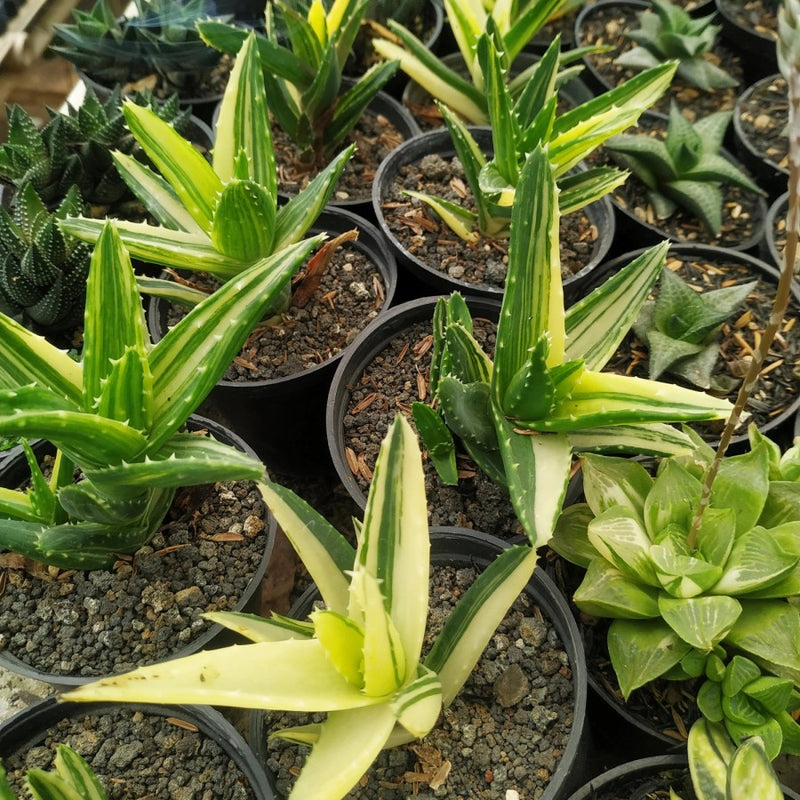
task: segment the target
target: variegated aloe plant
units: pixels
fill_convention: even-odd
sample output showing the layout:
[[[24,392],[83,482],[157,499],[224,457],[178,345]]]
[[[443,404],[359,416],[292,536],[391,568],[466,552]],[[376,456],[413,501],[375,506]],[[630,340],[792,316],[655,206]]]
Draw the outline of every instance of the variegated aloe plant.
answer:
[[[111,223],[106,223],[93,253],[87,285],[82,362],[78,362],[4,315],[0,315],[0,436],[48,439],[58,448],[50,478],[45,477],[30,447],[22,441],[31,471],[30,491],[0,488],[0,547],[58,567],[88,569],[108,567],[119,553],[133,553],[156,533],[178,487],[223,480],[263,478],[262,463],[216,440],[183,432],[187,419],[214,386],[255,325],[320,238],[303,240],[254,265],[197,306],[156,345],[150,343],[130,260]]]
[[[108,800],[108,796],[90,766],[75,750],[64,744],[58,744],[56,748],[53,771],[48,771],[37,768],[29,770],[26,776],[26,784],[31,796],[35,800]],[[0,761],[0,800],[18,800],[8,781],[6,771]]]
[[[532,544],[539,546],[549,539],[559,512],[574,449],[607,449],[646,453],[667,453],[684,450],[689,442],[679,431],[658,423],[725,417],[731,404],[702,393],[659,382],[600,372],[620,343],[659,274],[667,249],[666,243],[650,249],[569,310],[564,310],[558,242],[559,214],[555,174],[546,150],[538,147],[523,165],[512,210],[508,269],[493,362],[472,337],[468,310],[458,295],[439,301],[434,320],[434,351],[430,382],[437,409],[422,403],[413,406],[418,429],[444,480],[456,481],[454,468],[455,435],[490,478],[507,488],[517,516]]]
[[[430,52],[426,45],[398,22],[390,20],[383,37],[373,40],[374,48],[385,58],[399,61],[401,69],[431,95],[470,123],[478,125],[489,124],[489,99],[485,92],[484,74],[477,55],[478,40],[486,33],[494,38],[504,71],[507,76],[518,55],[544,24],[567,5],[567,0],[526,0],[517,4],[503,0],[493,3],[480,0],[444,0],[444,9],[466,69],[466,75],[461,74]],[[580,67],[567,65],[579,60],[587,52],[598,48],[576,48],[558,55],[559,83],[563,83],[580,72]],[[509,80],[508,88],[514,98],[522,93],[536,67],[531,65]]]
[[[326,609],[312,612],[309,620],[300,622],[275,615],[270,620],[236,613],[215,613],[208,616],[251,639],[253,643],[198,654],[83,686],[65,696],[74,701],[107,700],[205,703],[304,712],[328,712],[325,722],[277,731],[273,735],[313,747],[289,796],[294,800],[339,800],[358,782],[382,748],[407,743],[428,733],[464,683],[494,631],[532,574],[537,556],[533,547],[518,545],[505,550],[479,576],[462,597],[425,658],[421,656],[429,602],[429,539],[423,474],[419,448],[409,425],[400,414],[391,426],[380,450],[362,524],[356,524],[357,549],[305,503],[288,489],[269,483],[263,490],[267,502],[317,584]]]
[[[122,176],[160,225],[122,221],[117,224],[118,233],[131,254],[142,261],[178,269],[202,271],[223,282],[232,280],[252,264],[300,240],[311,227],[333,192],[335,183],[353,151],[346,149],[312,180],[307,188],[278,209],[275,155],[271,136],[263,81],[254,32],[246,38],[227,85],[216,129],[212,165],[187,141],[149,110],[126,102],[123,113],[133,134],[161,175],[132,158],[115,152],[115,163]],[[190,306],[206,296],[201,291],[163,280],[139,277],[140,289]],[[104,222],[80,217],[67,219],[60,224],[64,231],[90,242],[98,240]],[[288,285],[271,312],[278,313],[288,306],[290,297]]]
[[[443,199],[410,191],[406,193],[427,203],[460,238],[474,243],[481,235],[498,238],[507,237],[515,191],[526,156],[534,147],[547,145],[547,152],[554,167],[560,192],[559,205],[563,214],[577,210],[598,199],[622,183],[628,174],[614,168],[600,167],[583,171],[573,170],[583,159],[607,139],[635,124],[642,113],[660,97],[669,85],[675,70],[675,63],[666,63],[639,75],[624,84],[557,116],[557,75],[560,41],[557,35],[516,101],[508,89],[501,55],[493,38],[485,33],[478,39],[476,59],[483,81],[492,133],[493,158],[487,158],[468,129],[455,113],[444,105],[440,106],[476,206],[473,211]]]
[[[290,3],[277,0],[266,4],[265,13],[265,34],[257,36],[258,50],[268,94],[272,100],[271,109],[281,127],[288,133],[299,151],[299,163],[307,168],[324,165],[354,127],[369,103],[397,69],[397,62],[379,63],[370,68],[351,86],[347,87],[342,80],[344,67],[370,0],[334,0],[327,12],[323,0],[312,0],[305,15]],[[236,54],[246,33],[243,29],[216,21],[198,21],[198,30],[207,43],[225,53]],[[274,20],[273,5],[277,8],[283,25],[280,31]]]

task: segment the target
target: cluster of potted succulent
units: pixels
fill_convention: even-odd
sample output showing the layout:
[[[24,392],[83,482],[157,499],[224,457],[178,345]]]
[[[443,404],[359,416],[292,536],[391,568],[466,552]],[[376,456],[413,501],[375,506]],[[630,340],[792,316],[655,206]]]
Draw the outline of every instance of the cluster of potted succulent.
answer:
[[[594,39],[566,48],[558,34],[527,63],[525,48],[569,9],[563,0],[486,5],[478,0],[444,0],[445,28],[459,46],[461,65],[434,55],[410,22],[371,20],[367,0],[268,4],[258,21],[209,16],[204,1],[136,0],[136,16],[119,19],[100,1],[59,29],[56,48],[109,90],[89,89],[83,106],[56,113],[42,130],[18,108],[9,110],[10,135],[0,152],[9,198],[0,221],[0,432],[8,447],[0,498],[0,664],[51,683],[57,695],[0,725],[0,797],[14,797],[27,786],[35,797],[401,798],[413,794],[499,798],[617,797],[628,790],[586,757],[592,721],[587,686],[605,683],[623,699],[668,683],[693,702],[686,717],[673,713],[687,757],[638,765],[655,788],[688,799],[788,796],[770,764],[780,754],[800,755],[800,611],[800,456],[786,429],[800,400],[794,378],[800,298],[792,284],[800,189],[790,171],[786,252],[775,269],[750,256],[768,188],[722,152],[734,80],[715,63],[713,21],[658,0],[629,14],[631,31],[610,20]],[[780,14],[779,60],[790,105],[790,139],[799,141],[800,7],[790,0]],[[329,522],[304,496],[311,482],[331,483],[328,462],[363,513],[349,529]],[[422,134],[410,111],[382,90],[400,69],[431,93],[442,128]],[[280,608],[261,603],[260,586],[287,565],[272,556],[276,541],[290,544],[306,574]],[[202,142],[180,95],[203,68],[220,97]],[[625,212],[670,224],[638,250],[602,237]],[[345,76],[356,37],[371,32],[377,61],[355,77]],[[614,79],[594,94],[575,83],[582,58]],[[250,710],[247,742],[210,705]],[[724,107],[691,123],[687,100],[705,93]],[[590,679],[584,645],[600,647],[611,669]],[[738,217],[748,220],[737,251],[728,247]],[[132,74],[123,76],[120,53],[137,54]],[[666,97],[669,117],[645,113]]]

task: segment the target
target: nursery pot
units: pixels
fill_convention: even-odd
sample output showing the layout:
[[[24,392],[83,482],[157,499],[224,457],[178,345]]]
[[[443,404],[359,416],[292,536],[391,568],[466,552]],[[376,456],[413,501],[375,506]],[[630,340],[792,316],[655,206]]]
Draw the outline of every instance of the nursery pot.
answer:
[[[396,257],[401,276],[400,287],[402,299],[409,299],[433,292],[447,294],[457,290],[465,295],[501,300],[503,292],[502,277],[481,283],[466,280],[440,268],[442,264],[442,255],[438,250],[425,258],[420,257],[403,243],[394,225],[390,225],[387,214],[398,201],[393,185],[401,180],[401,170],[406,166],[420,164],[420,174],[426,174],[425,157],[437,155],[444,159],[453,159],[456,154],[448,129],[437,129],[405,142],[393,151],[382,163],[376,174],[372,191],[373,208],[380,227]],[[563,279],[565,295],[569,302],[583,295],[585,282],[593,270],[605,257],[613,241],[614,231],[613,213],[607,197],[582,209],[597,234],[597,238],[579,269]],[[491,129],[483,127],[469,129],[482,151],[490,157],[492,152]],[[454,241],[454,252],[466,247],[450,230],[443,226],[443,238]],[[487,258],[492,247],[481,239],[476,246],[483,261]],[[405,182],[402,188],[413,188]],[[409,199],[400,197],[399,202]]]
[[[180,544],[173,543],[157,553],[152,546],[141,548],[129,566],[115,565],[115,570],[100,570],[84,573],[85,580],[66,571],[33,584],[36,610],[41,609],[40,624],[50,626],[32,633],[27,628],[2,631],[3,648],[0,652],[0,666],[18,674],[59,687],[77,686],[105,676],[97,666],[80,675],[81,665],[91,663],[92,654],[85,649],[121,653],[120,629],[131,628],[142,635],[141,643],[124,645],[125,670],[144,664],[182,656],[230,642],[231,635],[217,623],[200,625],[200,618],[189,610],[204,601],[198,599],[199,560],[232,558],[224,549],[217,550],[213,545],[214,538],[184,537]],[[70,659],[64,670],[48,671],[11,652],[8,641],[27,636],[28,653],[36,650],[38,636],[42,641],[56,639],[68,628],[75,629],[74,636],[84,629],[82,651],[58,652],[53,658]],[[265,544],[259,560],[231,610],[253,611],[258,608],[260,586],[269,562],[278,526],[266,507],[261,522]],[[208,419],[195,415],[188,422],[189,431],[206,430],[216,439],[257,458],[255,451],[233,432]],[[29,481],[30,474],[24,454],[19,450],[2,465],[2,486],[17,488]],[[158,566],[171,550],[178,554],[190,543],[199,551],[186,564],[185,574],[172,574],[167,578]],[[169,633],[170,625],[174,631],[178,625],[185,633],[177,635],[177,644],[170,652],[149,658],[135,648]],[[17,600],[9,596],[10,608],[3,612],[22,623],[31,612],[21,591]],[[56,600],[44,597],[46,583],[57,589],[75,583],[73,598],[62,590]],[[48,442],[40,440],[33,444],[35,454],[41,458],[54,454],[55,448]],[[209,591],[222,602],[224,593],[237,593],[236,587],[206,588],[205,602],[210,604]],[[124,577],[116,580],[118,566],[137,581],[130,590]],[[236,556],[236,569],[246,569],[241,556]],[[130,609],[133,617],[123,624],[125,609]],[[179,615],[182,608],[193,615],[188,620]],[[225,518],[226,530],[237,520]],[[228,581],[232,578],[220,574],[213,579]],[[169,592],[160,587],[169,582]],[[146,625],[141,621],[143,617],[151,621]]]
[[[21,711],[0,726],[0,755],[9,771],[19,766],[15,758],[31,751],[32,765],[49,769],[55,753],[54,745],[63,742],[76,749],[102,777],[110,797],[144,796],[166,800],[176,797],[180,788],[200,781],[200,788],[194,796],[213,796],[219,799],[249,797],[255,800],[272,800],[274,793],[264,769],[237,730],[215,709],[203,706],[142,704],[58,702],[54,696]],[[114,736],[119,728],[129,728],[129,738],[114,745]],[[88,721],[87,731],[80,732],[80,720]],[[73,722],[72,734],[66,728]],[[129,783],[142,783],[130,789]],[[149,794],[158,787],[160,793]]]
[[[586,756],[590,745],[585,717],[586,699],[586,677],[584,656],[577,627],[566,603],[543,570],[537,568],[523,593],[536,605],[555,631],[567,656],[574,699],[571,728],[557,766],[551,763],[545,768],[550,778],[541,794],[536,795],[541,800],[563,798],[585,779]],[[481,532],[458,528],[431,529],[431,565],[483,569],[505,548],[508,544]],[[271,758],[267,749],[264,711],[251,715],[250,743],[263,764]],[[520,778],[510,772],[504,780],[501,776],[501,765],[488,762],[484,768],[494,790],[493,771],[500,793],[506,788],[520,788]],[[313,585],[304,593],[290,613],[296,618],[305,618],[318,596]],[[482,719],[478,706],[482,703],[469,694],[469,716]],[[467,719],[462,723],[456,718],[451,723],[456,732],[477,724],[477,719]],[[533,746],[530,764],[523,758],[525,772],[532,773],[539,768]],[[548,679],[541,676],[536,679],[531,675],[531,686],[542,687]],[[372,777],[363,796],[374,797],[375,785]],[[467,745],[467,751],[473,750],[465,740],[454,744],[454,752]],[[511,760],[515,755],[513,743],[503,747]],[[456,714],[458,698],[445,715]],[[475,748],[481,744],[481,732],[477,730]],[[505,719],[511,720],[512,705],[507,707]],[[536,609],[531,609],[522,613],[537,616]],[[502,662],[495,662],[498,671],[503,668]],[[431,745],[435,748],[441,743],[434,739]],[[405,797],[411,793],[410,787],[406,793],[395,795]],[[471,773],[476,776],[480,773],[474,766]],[[522,660],[519,665],[529,666],[530,662]],[[453,763],[453,772],[458,770],[458,762]],[[462,796],[474,796],[467,791]],[[443,787],[453,786],[445,781]],[[462,692],[469,693],[469,685]]]
[[[779,277],[778,271],[771,265],[753,256],[732,249],[703,245],[677,244],[671,246],[667,256],[667,264],[673,258],[695,264],[717,265],[717,270],[724,268],[732,269],[731,278],[741,282],[758,279],[760,283],[746,301],[747,308],[754,313],[761,308],[762,324],[766,324],[771,308]],[[771,390],[763,389],[763,381],[756,388],[762,387],[761,394],[756,393],[747,406],[751,411],[759,405],[766,405],[780,387],[785,389],[784,405],[778,414],[776,409],[766,412],[764,419],[757,422],[761,433],[779,440],[800,406],[800,401],[794,376],[779,377]],[[778,344],[772,346],[771,352],[778,353],[765,361],[765,370],[784,357],[790,368],[795,359],[794,354],[797,345],[792,342],[797,335],[793,329],[783,332],[788,341],[785,350]],[[603,265],[598,271],[596,278],[598,285],[604,276],[613,274],[644,251],[639,249],[617,257]],[[800,314],[800,289],[793,283],[788,316]],[[731,452],[740,452],[749,445],[745,429],[731,439]],[[625,362],[615,364],[613,357],[606,369],[626,369]],[[734,324],[745,311],[741,306],[732,316],[730,323]],[[717,444],[718,436],[709,433],[705,437],[713,447]],[[757,302],[757,296],[763,293],[766,297],[762,303]],[[670,380],[669,376],[665,374],[658,380]],[[734,403],[736,391],[729,398]]]
[[[770,135],[779,137],[780,142],[788,143],[783,131],[788,120],[788,99],[785,79],[779,73],[763,78],[747,88],[737,99],[732,119],[736,151],[739,158],[771,200],[786,192],[789,177],[788,160],[784,162],[787,151],[784,146],[779,152],[774,144],[772,150],[767,149]],[[760,110],[757,101],[761,97],[772,103],[772,107]],[[759,115],[752,118],[757,110]],[[765,110],[772,112],[764,115]]]
[[[333,374],[342,356],[353,344],[349,344],[335,355],[298,373],[281,377],[248,381],[221,379],[200,407],[200,412],[236,431],[249,442],[271,470],[287,472],[314,472],[327,464],[324,428],[325,397]],[[325,232],[335,235],[356,228],[359,232],[358,241],[349,244],[358,251],[378,270],[383,284],[384,298],[376,313],[380,315],[391,303],[395,292],[397,277],[394,258],[377,229],[365,220],[348,211],[328,207],[321,213],[310,233]],[[159,341],[166,333],[169,304],[154,296],[150,302],[148,320],[153,341]]]
[[[786,230],[789,192],[785,192],[773,202],[768,211],[765,224],[765,235],[761,244],[760,255],[763,260],[782,270],[786,237]]]
[[[741,0],[715,0],[718,16],[717,21],[721,26],[721,35],[737,53],[742,55],[742,61],[747,81],[752,82],[776,72],[778,67],[776,50],[777,38],[777,29],[769,30],[757,18],[753,6],[757,8],[758,4],[752,5]],[[773,9],[773,24],[777,7],[776,3]]]

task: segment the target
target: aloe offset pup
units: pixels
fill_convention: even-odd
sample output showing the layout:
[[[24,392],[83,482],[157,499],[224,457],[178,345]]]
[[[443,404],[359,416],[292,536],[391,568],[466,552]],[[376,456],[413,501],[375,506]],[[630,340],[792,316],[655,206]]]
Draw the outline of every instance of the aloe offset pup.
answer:
[[[216,130],[212,164],[153,112],[126,102],[123,111],[131,131],[160,174],[131,157],[115,152],[114,161],[123,178],[159,224],[118,221],[116,230],[133,257],[166,267],[205,272],[222,283],[236,278],[249,266],[302,239],[319,215],[331,195],[337,179],[352,154],[352,146],[341,153],[299,194],[278,208],[275,156],[271,137],[263,78],[258,58],[255,35],[251,32],[245,39],[225,91]],[[207,295],[200,290],[165,280],[138,278],[141,290],[187,305],[197,304]],[[78,238],[94,243],[103,229],[103,221],[80,217],[63,220],[61,229]],[[288,285],[269,313],[280,313],[290,304]]]
[[[463,595],[426,656],[421,657],[429,602],[429,539],[423,471],[419,449],[409,424],[398,414],[382,444],[362,523],[356,523],[356,548],[299,497],[274,483],[264,486],[264,498],[311,574],[326,606],[311,613],[309,620],[297,621],[274,615],[268,619],[233,613],[216,613],[208,616],[253,641],[249,644],[206,652],[86,685],[64,697],[78,702],[103,700],[204,703],[302,712],[327,711],[325,722],[280,730],[272,734],[313,748],[289,796],[294,800],[338,800],[354,787],[381,750],[426,736],[463,685],[499,623],[532,575],[537,556],[535,548],[521,545],[508,548],[489,565]]]

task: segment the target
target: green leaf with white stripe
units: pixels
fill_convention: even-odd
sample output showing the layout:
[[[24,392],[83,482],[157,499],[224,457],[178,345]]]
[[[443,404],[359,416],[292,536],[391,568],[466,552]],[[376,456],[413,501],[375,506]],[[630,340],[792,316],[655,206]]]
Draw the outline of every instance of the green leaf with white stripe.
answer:
[[[659,590],[629,577],[602,558],[593,558],[589,563],[584,579],[574,593],[573,600],[580,610],[593,616],[632,619],[650,619],[659,617],[658,602]]]
[[[289,490],[271,482],[266,482],[258,485],[263,497],[280,526],[301,558],[318,588],[328,610],[346,613],[349,602],[349,581],[346,572],[352,569],[355,552],[353,548],[340,533],[306,502]]]
[[[59,778],[74,788],[83,800],[107,800],[107,795],[103,787],[87,762],[74,750],[63,744],[58,744],[56,751],[56,757],[54,763],[55,769]]]
[[[408,423],[402,415],[397,415],[381,445],[366,506],[362,530],[355,563],[380,583],[386,611],[398,633],[403,652],[411,669],[415,667],[422,646],[428,605],[429,543],[427,507],[421,459],[416,439]]]
[[[474,228],[479,215],[453,202],[431,195],[411,190],[403,190],[404,195],[417,199],[429,206],[456,235],[464,241],[473,244],[479,240],[480,236]]]
[[[143,149],[164,178],[172,187],[187,210],[203,231],[210,232],[214,211],[212,203],[223,186],[220,178],[198,150],[169,125],[148,108],[126,101],[122,108],[129,128]]]
[[[627,453],[667,457],[677,455],[684,455],[692,450],[692,441],[684,432],[672,426],[658,423],[608,426],[569,432],[568,437],[574,450],[580,452],[617,453]]]
[[[411,681],[396,694],[391,706],[399,724],[416,738],[422,738],[430,732],[437,722],[442,706],[441,682],[437,674],[423,665],[419,665],[419,676]]]
[[[438,674],[441,683],[444,707],[448,707],[466,680],[497,627],[532,576],[537,560],[537,551],[531,547],[517,545],[509,548],[496,557],[479,575],[463,596],[447,620],[424,662],[427,668]]]
[[[321,238],[315,237],[291,246],[257,263],[222,286],[177,323],[150,351],[150,360],[155,398],[154,421],[148,450],[152,453],[161,447],[178,429],[217,382],[250,332]]]
[[[522,170],[512,215],[508,270],[497,334],[497,345],[492,376],[493,398],[500,408],[505,408],[505,395],[514,376],[526,362],[530,351],[543,336],[549,340],[548,367],[562,362],[565,340],[563,294],[560,271],[557,194],[553,175],[547,155],[543,150],[538,149],[529,155]]]
[[[708,653],[712,648],[723,640],[741,613],[741,604],[732,597],[722,596],[709,596],[689,598],[676,598],[661,594],[658,601],[659,612],[663,619],[682,639],[701,652]]]
[[[215,212],[211,233],[211,242],[216,250],[228,257],[244,263],[253,262],[272,253],[275,233],[276,213],[276,202],[266,189],[255,181],[232,179],[222,190]]]
[[[273,612],[269,619],[245,612],[208,612],[202,615],[210,621],[218,624],[254,642],[260,642],[281,641],[289,639],[311,639],[314,634],[314,626],[309,622],[301,621]]]

